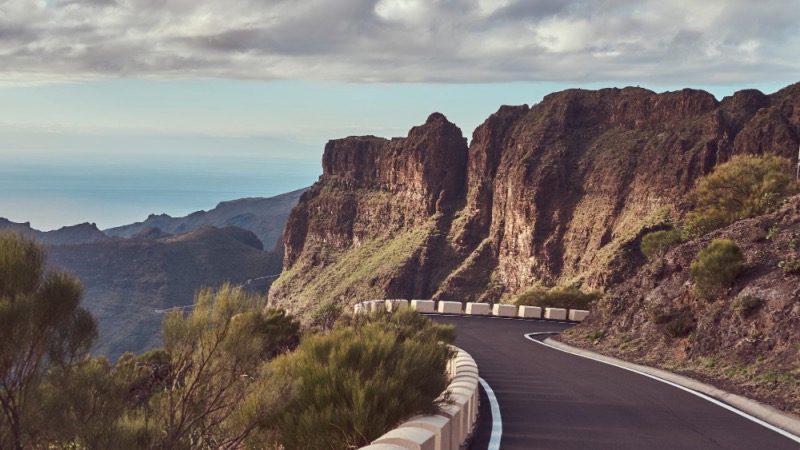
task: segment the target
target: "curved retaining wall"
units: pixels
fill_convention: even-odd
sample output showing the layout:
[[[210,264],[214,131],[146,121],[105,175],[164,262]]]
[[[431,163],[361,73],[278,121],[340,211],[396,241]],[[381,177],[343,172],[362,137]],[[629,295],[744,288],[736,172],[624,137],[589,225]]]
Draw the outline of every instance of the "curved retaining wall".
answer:
[[[392,311],[409,307],[423,313],[463,314],[472,315],[491,315],[503,317],[540,318],[563,321],[582,322],[590,312],[585,310],[554,308],[543,308],[531,306],[519,306],[508,304],[495,304],[490,308],[490,304],[470,302],[463,306],[461,302],[443,301],[436,302],[432,300],[411,300],[409,305],[408,300],[371,300],[358,303],[354,307],[354,313],[371,312],[384,309]]]
[[[441,413],[434,415],[413,417],[374,441],[371,445],[360,448],[364,450],[457,450],[463,447],[472,433],[477,418],[479,397],[478,367],[473,358],[466,352],[454,346],[457,353],[447,366],[451,381],[447,389],[450,393],[453,404],[445,407]]]

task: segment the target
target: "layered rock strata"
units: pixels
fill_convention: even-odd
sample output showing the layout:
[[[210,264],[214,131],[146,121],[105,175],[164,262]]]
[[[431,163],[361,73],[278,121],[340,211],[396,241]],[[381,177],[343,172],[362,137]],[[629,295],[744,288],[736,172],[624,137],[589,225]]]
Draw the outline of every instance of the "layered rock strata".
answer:
[[[643,232],[684,214],[683,197],[697,179],[735,154],[768,152],[795,159],[800,138],[800,87],[798,83],[769,96],[750,89],[719,101],[706,91],[688,90],[658,94],[641,88],[565,91],[549,95],[535,106],[503,106],[475,130],[469,148],[459,129],[440,114],[432,114],[424,125],[413,128],[407,138],[352,137],[328,142],[323,159],[324,173],[291,213],[283,236],[285,247],[284,274],[272,287],[271,298],[302,313],[330,302],[351,304],[369,298],[432,298],[463,301],[495,300],[525,291],[534,284],[575,283],[602,290],[619,283],[644,262],[637,245]]]

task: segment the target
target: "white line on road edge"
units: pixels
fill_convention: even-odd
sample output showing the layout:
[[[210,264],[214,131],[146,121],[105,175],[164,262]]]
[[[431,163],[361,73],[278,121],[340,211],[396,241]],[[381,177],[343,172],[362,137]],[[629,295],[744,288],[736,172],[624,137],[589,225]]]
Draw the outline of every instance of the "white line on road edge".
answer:
[[[800,443],[800,437],[760,419],[734,407],[705,394],[686,387],[671,381],[631,368],[600,359],[559,348],[535,339],[530,336],[552,334],[559,334],[551,332],[526,333],[524,337],[529,340],[552,349],[573,355],[596,361],[635,373],[667,384],[699,397],[763,426],[784,436],[796,442]]]
[[[488,443],[487,450],[500,450],[500,443],[502,435],[502,422],[499,405],[493,391],[486,381],[479,377],[479,381],[486,393],[490,403],[492,418],[492,426],[489,445]]]

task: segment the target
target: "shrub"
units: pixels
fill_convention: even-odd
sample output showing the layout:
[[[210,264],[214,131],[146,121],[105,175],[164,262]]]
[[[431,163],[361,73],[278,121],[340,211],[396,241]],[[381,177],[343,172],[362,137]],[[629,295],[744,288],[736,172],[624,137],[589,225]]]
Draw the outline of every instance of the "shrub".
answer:
[[[784,275],[795,275],[800,274],[800,258],[789,261],[782,261],[778,264],[782,271]]]
[[[755,311],[762,306],[764,300],[752,295],[744,294],[736,297],[732,303],[732,307],[735,312],[740,318],[744,319],[750,316]]]
[[[311,315],[312,325],[318,327],[324,331],[327,331],[331,329],[342,314],[342,308],[338,304],[331,302],[320,307]]]
[[[690,334],[695,329],[695,319],[689,307],[684,306],[678,309],[673,309],[668,311],[667,315],[669,318],[666,324],[665,328],[667,332],[671,337],[676,338],[684,337]]]
[[[776,226],[771,226],[768,230],[765,238],[768,240],[772,240],[780,231],[780,227]]]
[[[716,239],[703,250],[699,252],[697,259],[690,265],[690,275],[695,284],[695,292],[699,298],[712,299],[725,291],[733,282],[736,277],[744,268],[742,252],[735,242],[725,239]]]
[[[598,291],[592,291],[588,293],[582,292],[579,288],[572,286],[557,286],[549,289],[539,286],[535,287],[520,295],[514,301],[515,305],[520,306],[557,307],[571,309],[588,309],[590,303],[601,298],[602,294]]]
[[[796,188],[790,169],[791,163],[788,159],[770,155],[755,156],[751,155],[737,155],[727,162],[716,167],[712,173],[700,179],[688,196],[694,209],[687,215],[686,228],[689,235],[694,236],[708,232],[739,220],[768,212],[780,204],[780,200],[794,192]]]
[[[178,308],[166,314],[163,324],[164,355],[151,355],[160,360],[167,359],[167,374],[142,407],[128,411],[122,422],[125,432],[137,437],[137,448],[240,448],[246,441],[260,449],[267,445],[264,440],[253,442],[262,436],[269,437],[268,423],[282,412],[291,391],[290,381],[272,376],[268,362],[289,348],[299,330],[299,322],[282,310],[268,307],[266,296],[244,292],[228,283],[216,290],[205,288],[196,292],[193,310],[187,314]]]
[[[280,377],[296,381],[298,389],[287,411],[278,420],[282,443],[287,448],[354,448],[366,445],[393,427],[414,415],[435,413],[449,399],[438,397],[448,386],[447,365],[453,353],[447,342],[429,338],[453,333],[452,328],[438,326],[413,311],[400,311],[389,318],[355,319],[358,326],[337,328],[329,334],[307,337],[295,352],[275,360],[276,372]],[[412,323],[420,328],[412,330]]]
[[[641,253],[649,259],[662,256],[673,246],[681,242],[682,239],[680,230],[674,229],[672,230],[666,230],[651,232],[643,236],[641,242],[640,247]]]

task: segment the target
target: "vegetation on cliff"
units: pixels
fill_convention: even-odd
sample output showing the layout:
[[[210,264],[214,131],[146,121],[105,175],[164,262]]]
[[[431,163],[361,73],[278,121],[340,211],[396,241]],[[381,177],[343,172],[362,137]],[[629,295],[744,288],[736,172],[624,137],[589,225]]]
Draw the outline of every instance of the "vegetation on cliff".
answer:
[[[800,256],[800,196],[786,197],[797,191],[786,160],[769,156],[748,156],[732,160],[698,182],[693,194],[695,208],[675,230],[650,233],[642,241],[642,250],[652,249],[650,260],[634,276],[607,292],[587,321],[563,335],[565,341],[627,359],[687,374],[749,397],[753,397],[786,411],[800,413],[800,293],[797,276],[782,268]],[[707,228],[695,227],[692,233],[680,233],[684,226],[697,223],[714,224]]]
[[[44,273],[45,249],[30,239],[10,233],[0,234],[0,316],[4,343],[0,360],[0,447],[5,448],[132,448],[157,449],[222,448],[337,448],[365,445],[410,416],[435,412],[448,401],[446,364],[453,355],[448,345],[455,337],[453,328],[437,325],[413,311],[366,317],[340,315],[338,324],[302,331],[298,321],[281,309],[267,307],[267,298],[227,284],[217,289],[204,288],[197,292],[191,312],[175,308],[163,318],[164,348],[137,355],[125,353],[114,366],[103,357],[92,358],[88,352],[97,336],[95,320],[79,304],[82,290],[79,281],[59,273]]]
[[[792,182],[791,163],[789,159],[767,154],[768,155],[736,155],[729,161],[714,168],[713,173],[700,179],[688,196],[692,209],[685,219],[685,234],[690,237],[704,234],[742,219],[754,217],[774,210],[784,198],[797,190],[796,184]]]
[[[747,166],[752,152],[793,159],[797,153],[800,99],[796,85],[769,96],[748,89],[719,101],[706,92],[689,89],[658,94],[641,88],[563,91],[549,95],[536,105],[503,106],[475,130],[468,148],[458,128],[436,113],[404,138],[355,137],[331,141],[326,147],[323,174],[290,215],[285,234],[285,273],[271,291],[271,299],[300,313],[314,310],[320,289],[337,292],[335,301],[344,307],[367,298],[434,298],[438,300],[487,301],[509,300],[539,284],[547,286],[570,285],[607,291],[632,276],[647,259],[640,251],[641,238],[649,232],[677,229],[692,206],[708,223],[692,220],[680,229],[682,236],[699,225],[717,227],[775,206],[774,186],[782,182],[772,174],[786,162],[777,158],[768,160],[766,173],[758,167],[730,169],[740,177],[717,176],[730,181],[760,180],[746,196],[743,213],[730,219],[727,204],[708,204],[700,193],[718,188],[718,184],[707,180],[694,197],[686,197],[697,181],[725,161]],[[372,256],[377,243],[386,248],[405,246],[403,258],[380,261]],[[660,255],[678,240],[670,233],[652,251]],[[366,276],[346,277],[347,268],[371,267]],[[426,237],[412,242],[405,241],[410,234],[418,232]]]

